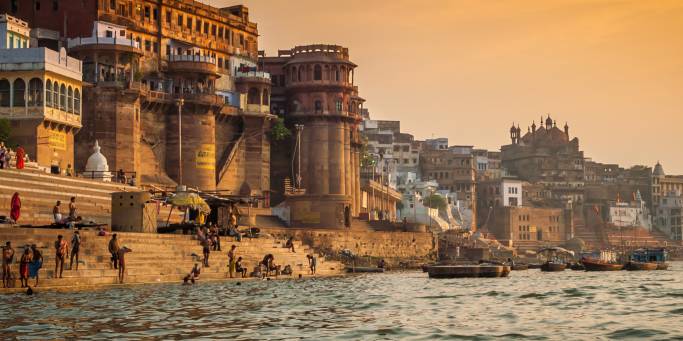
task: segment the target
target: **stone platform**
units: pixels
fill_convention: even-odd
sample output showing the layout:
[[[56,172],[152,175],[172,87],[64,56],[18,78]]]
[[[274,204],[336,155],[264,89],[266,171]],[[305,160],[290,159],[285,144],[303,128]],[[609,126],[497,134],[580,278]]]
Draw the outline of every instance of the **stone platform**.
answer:
[[[55,259],[53,246],[58,234],[62,234],[69,242],[74,231],[55,229],[4,228],[0,230],[0,242],[11,241],[15,251],[15,264],[12,269],[19,287],[18,272],[19,262],[24,245],[37,244],[44,257],[44,264],[40,274],[39,288],[75,288],[89,286],[114,285],[117,281],[117,270],[111,268],[109,263],[110,255],[107,248],[110,237],[98,237],[95,231],[81,231],[82,243],[80,254],[81,263],[78,270],[64,270],[62,279],[54,278]],[[134,251],[126,255],[125,283],[141,283],[180,282],[189,272],[195,263],[202,262],[192,254],[202,257],[202,249],[198,241],[187,235],[174,235],[131,233],[117,233],[120,245],[130,247]],[[306,256],[313,251],[299,241],[295,241],[295,254],[284,248],[284,240],[267,238],[245,239],[238,243],[230,237],[221,237],[222,252],[212,250],[209,260],[210,267],[202,269],[200,280],[221,280],[227,278],[227,252],[232,244],[237,245],[237,256],[243,257],[243,264],[251,271],[266,254],[273,253],[276,265],[291,265],[293,272],[292,278],[308,274],[308,262]],[[344,267],[340,262],[328,261],[318,255],[317,260],[317,276],[341,275]],[[0,289],[1,292],[15,291],[11,289]],[[33,279],[28,283],[33,285]]]

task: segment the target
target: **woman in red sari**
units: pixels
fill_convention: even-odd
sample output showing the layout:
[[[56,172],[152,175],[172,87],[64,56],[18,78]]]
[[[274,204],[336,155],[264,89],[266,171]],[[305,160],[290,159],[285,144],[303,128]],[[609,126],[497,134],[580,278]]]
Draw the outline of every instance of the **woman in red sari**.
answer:
[[[17,222],[20,216],[21,202],[18,192],[15,192],[11,199],[11,210],[10,215],[11,219],[15,222]]]
[[[24,167],[24,162],[25,152],[23,148],[24,147],[19,146],[16,151],[16,168],[19,169],[23,169]]]

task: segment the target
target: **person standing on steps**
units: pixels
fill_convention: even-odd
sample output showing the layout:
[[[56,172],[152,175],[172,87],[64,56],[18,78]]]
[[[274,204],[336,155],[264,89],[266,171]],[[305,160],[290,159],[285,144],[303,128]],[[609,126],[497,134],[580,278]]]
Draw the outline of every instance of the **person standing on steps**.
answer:
[[[351,212],[350,205],[349,207],[348,205],[344,207],[344,221],[346,229],[351,227]]]
[[[202,240],[201,243],[203,250],[203,254],[204,258],[203,265],[205,267],[209,267],[210,244],[210,241],[206,235],[205,236]]]
[[[76,213],[77,211],[76,202],[75,204],[76,199],[75,197],[71,197],[70,199],[69,208],[69,221],[76,221],[77,217]]]
[[[236,254],[236,245],[232,244],[230,251],[228,253],[228,257],[229,277],[233,279],[233,274],[236,269],[236,263],[235,258]]]
[[[317,261],[316,257],[310,254],[307,256],[309,264],[310,273],[311,275],[315,275],[316,273]]]
[[[3,288],[11,287],[11,266],[14,260],[14,250],[11,245],[11,241],[7,241],[5,246],[2,249],[2,263],[3,269],[2,273],[3,279]]]
[[[80,231],[75,231],[71,240],[71,250],[70,265],[69,270],[73,269],[74,256],[76,259],[76,269],[74,270],[78,270],[79,254],[79,252],[81,244],[81,238],[79,232]]]
[[[29,277],[35,277],[35,282],[34,287],[38,287],[39,275],[39,271],[42,267],[43,261],[43,257],[41,252],[37,249],[36,243],[31,245],[32,254],[33,254],[31,263],[29,266]]]
[[[118,257],[118,273],[119,283],[122,284],[124,283],[125,265],[125,254],[132,251],[133,250],[125,246],[124,246],[119,249],[117,253]]]
[[[111,255],[111,258],[110,258],[113,268],[116,269],[118,268],[118,252],[120,248],[119,245],[117,238],[117,234],[113,234],[112,237],[109,242],[108,249]]]
[[[18,191],[17,193],[16,191],[11,198],[10,218],[16,223],[17,223],[20,216],[21,206],[21,202]]]
[[[21,288],[28,287],[29,269],[29,264],[31,263],[32,259],[29,248],[26,246],[20,260],[20,266],[19,271],[21,284]]]
[[[62,235],[58,235],[57,241],[55,241],[55,269],[54,278],[63,278],[62,274],[63,274],[64,263],[68,253],[68,243],[64,240]]]

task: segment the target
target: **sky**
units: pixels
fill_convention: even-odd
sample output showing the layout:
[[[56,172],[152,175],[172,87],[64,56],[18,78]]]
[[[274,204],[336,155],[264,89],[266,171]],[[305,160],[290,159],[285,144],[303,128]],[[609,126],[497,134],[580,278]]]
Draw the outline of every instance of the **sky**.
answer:
[[[354,76],[373,119],[400,120],[402,131],[413,134],[415,138],[448,137],[451,145],[468,145],[495,150],[510,142],[508,130],[513,122],[521,126],[522,131],[548,113],[561,127],[568,121],[571,137],[578,137],[585,156],[599,162],[628,166],[643,164],[651,166],[660,160],[667,174],[683,174],[683,1],[640,1],[555,0],[551,1],[369,0],[325,1],[321,0],[203,0],[214,6],[243,4],[249,7],[250,19],[259,25],[259,48],[271,55],[294,46],[317,43],[339,44],[349,48],[352,61],[358,65]]]

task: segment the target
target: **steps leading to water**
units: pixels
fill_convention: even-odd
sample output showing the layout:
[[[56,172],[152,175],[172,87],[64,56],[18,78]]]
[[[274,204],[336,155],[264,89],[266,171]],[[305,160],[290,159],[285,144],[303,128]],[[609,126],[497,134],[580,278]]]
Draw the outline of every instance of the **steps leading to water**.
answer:
[[[73,231],[53,229],[4,228],[0,230],[0,242],[11,241],[15,251],[15,264],[12,269],[18,284],[18,265],[24,245],[36,244],[45,259],[40,275],[40,287],[73,287],[91,285],[116,284],[118,272],[110,266],[110,255],[107,248],[111,236],[97,236],[95,231],[81,231],[82,243],[80,254],[80,263],[77,270],[64,270],[62,278],[55,278],[55,260],[54,245],[57,235],[62,234],[66,240],[70,241]],[[117,233],[120,245],[130,247],[134,251],[126,255],[126,283],[179,282],[191,269],[195,263],[201,264],[202,248],[192,236],[133,233]],[[237,245],[236,253],[238,257],[243,257],[243,263],[251,272],[267,253],[272,253],[275,258],[275,264],[283,266],[290,265],[293,271],[292,277],[296,277],[300,274],[308,276],[308,262],[306,255],[314,252],[299,241],[294,241],[295,253],[283,247],[285,241],[267,238],[245,239],[238,243],[232,237],[221,237],[222,251],[211,251],[209,259],[209,267],[202,270],[200,279],[214,280],[227,278],[227,253],[231,245]],[[323,276],[340,274],[344,266],[340,263],[317,256],[317,275]],[[70,262],[67,258],[65,269]]]

